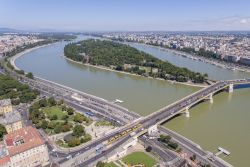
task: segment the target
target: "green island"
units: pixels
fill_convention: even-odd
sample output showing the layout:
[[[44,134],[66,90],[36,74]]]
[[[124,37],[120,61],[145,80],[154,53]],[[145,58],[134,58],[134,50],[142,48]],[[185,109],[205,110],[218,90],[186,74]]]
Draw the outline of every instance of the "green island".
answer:
[[[144,52],[138,50],[130,46],[116,42],[112,41],[94,39],[90,39],[75,43],[71,43],[65,46],[64,51],[64,55],[68,58],[72,60],[86,64],[90,64],[96,66],[103,66],[113,70],[122,71],[126,72],[140,75],[148,77],[159,78],[167,80],[171,80],[181,82],[185,82],[202,83],[206,82],[207,74],[203,74],[191,71],[186,68],[181,68],[174,65],[166,61],[163,61],[151,55]]]

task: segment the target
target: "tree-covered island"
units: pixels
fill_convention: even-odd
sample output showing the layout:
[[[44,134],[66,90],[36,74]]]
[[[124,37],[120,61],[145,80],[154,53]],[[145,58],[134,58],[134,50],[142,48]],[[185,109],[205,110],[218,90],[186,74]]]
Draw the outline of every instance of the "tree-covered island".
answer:
[[[136,74],[144,76],[148,76],[156,78],[160,78],[168,80],[174,80],[180,82],[186,82],[190,81],[196,83],[204,83],[208,74],[203,74],[191,71],[186,68],[181,68],[174,65],[166,61],[163,61],[151,55],[124,44],[119,43],[105,40],[90,39],[75,43],[71,43],[65,46],[64,51],[64,55],[68,58],[75,61],[93,65],[98,66],[104,66],[114,70],[127,72]]]

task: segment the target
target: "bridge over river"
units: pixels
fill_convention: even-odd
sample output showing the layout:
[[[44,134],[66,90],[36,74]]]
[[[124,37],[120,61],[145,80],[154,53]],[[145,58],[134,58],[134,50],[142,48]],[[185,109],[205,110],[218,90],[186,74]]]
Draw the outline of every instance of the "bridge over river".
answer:
[[[178,114],[183,113],[181,112],[187,113],[189,108],[201,102],[201,101],[208,100],[212,103],[213,101],[213,95],[225,90],[232,94],[234,88],[241,88],[250,87],[250,79],[242,79],[238,80],[234,80],[220,81],[214,84],[200,90],[186,97],[155,112],[151,114],[146,117],[143,117],[123,127],[116,132],[113,133],[108,136],[108,140],[122,133],[127,130],[136,125],[141,124],[142,127],[134,132],[139,136],[147,132],[147,129],[155,125],[159,125],[174,117]],[[216,156],[213,160],[213,162],[208,160],[210,156],[208,152],[204,151],[192,142],[189,140],[179,135],[178,136],[175,134],[179,142],[201,158],[203,159],[203,162],[206,162],[216,167],[230,167],[231,165]],[[109,152],[111,152],[115,147],[119,147],[121,145],[121,141],[124,142],[130,138],[129,134],[117,138],[115,142],[111,144],[112,146],[103,152],[85,161],[78,164],[80,166],[87,166],[91,164],[95,161],[99,160],[103,157],[107,156]],[[84,147],[85,150],[91,149],[99,144],[104,142],[104,140],[100,140],[93,143],[89,146]],[[68,160],[66,159],[59,161],[63,164]],[[168,130],[167,133],[171,133]],[[167,131],[162,130],[165,132]],[[106,138],[107,140],[107,135]]]
[[[250,87],[250,79],[229,80],[223,81],[219,81],[192,94],[187,96],[182,99],[175,102],[145,117],[140,117],[136,114],[131,113],[124,108],[100,98],[90,95],[56,83],[39,78],[31,79],[18,75],[12,72],[11,75],[18,78],[22,77],[21,81],[24,82],[32,87],[37,89],[46,94],[56,97],[62,98],[66,100],[69,104],[78,109],[86,109],[90,108],[94,111],[101,114],[102,116],[111,117],[112,119],[116,119],[121,123],[126,125],[120,128],[116,131],[106,135],[99,139],[94,141],[89,144],[77,149],[65,152],[61,151],[56,151],[56,156],[60,155],[61,159],[59,162],[62,165],[68,161],[66,157],[70,154],[73,158],[82,154],[87,151],[93,149],[98,145],[106,141],[120,133],[130,129],[136,125],[141,124],[142,128],[135,131],[138,136],[147,132],[145,130],[152,126],[161,124],[171,119],[180,113],[184,113],[189,117],[189,108],[190,108],[204,100],[209,100],[212,104],[213,100],[213,95],[214,95],[222,91],[227,90],[230,94],[235,89]],[[92,163],[107,155],[112,151],[111,148],[119,147],[120,144],[124,142],[129,138],[129,133],[128,135],[123,136],[113,143],[111,147],[104,152],[93,157],[79,164],[80,166],[84,165],[87,166]],[[72,94],[78,94],[86,100],[76,102],[72,97]],[[211,162],[212,166],[228,166],[228,164],[216,160],[215,162]],[[124,112],[122,119],[121,119],[120,115]],[[190,147],[194,147],[192,144]],[[49,148],[53,149],[53,146]],[[207,157],[201,156],[205,158]]]

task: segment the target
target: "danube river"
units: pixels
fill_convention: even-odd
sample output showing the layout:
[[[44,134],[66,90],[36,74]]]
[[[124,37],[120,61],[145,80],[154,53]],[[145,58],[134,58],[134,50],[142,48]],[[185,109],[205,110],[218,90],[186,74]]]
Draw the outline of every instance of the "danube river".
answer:
[[[155,111],[189,94],[198,90],[198,88],[178,84],[174,84],[165,81],[124,74],[119,73],[82,65],[66,60],[63,56],[63,49],[66,42],[61,42],[55,44],[34,50],[17,59],[16,66],[28,72],[32,72],[37,76],[63,84],[106,99],[111,101],[115,99],[119,99],[125,102],[120,104],[124,106],[130,110],[138,113],[142,115],[146,115]],[[243,89],[241,90],[236,90],[233,94],[223,93],[215,96],[213,104],[206,102],[199,105],[191,109],[190,118],[187,118],[183,115],[176,118],[165,124],[169,128],[176,131],[199,144],[204,148],[211,151],[215,151],[219,145],[232,153],[229,157],[225,157],[225,160],[236,166],[243,167],[248,165],[248,161],[250,146],[250,113],[249,109],[250,89]],[[212,65],[177,56],[157,48],[140,44],[129,44],[139,49],[152,54],[157,57],[170,62],[176,65],[189,68],[189,69],[206,73],[213,79],[225,79],[250,77],[249,74],[222,69]],[[86,36],[82,36],[81,39],[86,39]]]

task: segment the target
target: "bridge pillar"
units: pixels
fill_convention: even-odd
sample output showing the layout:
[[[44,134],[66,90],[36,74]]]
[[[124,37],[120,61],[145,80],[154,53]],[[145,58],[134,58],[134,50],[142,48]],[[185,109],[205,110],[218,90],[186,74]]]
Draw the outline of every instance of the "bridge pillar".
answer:
[[[212,92],[209,96],[210,103],[213,103],[213,95]]]
[[[233,87],[234,85],[233,84],[229,84],[228,91],[229,93],[233,93]]]
[[[157,136],[158,134],[158,129],[157,125],[154,125],[148,128],[148,135],[151,137]]]
[[[190,117],[189,108],[190,107],[186,107],[185,112],[184,112],[186,117]]]

